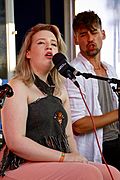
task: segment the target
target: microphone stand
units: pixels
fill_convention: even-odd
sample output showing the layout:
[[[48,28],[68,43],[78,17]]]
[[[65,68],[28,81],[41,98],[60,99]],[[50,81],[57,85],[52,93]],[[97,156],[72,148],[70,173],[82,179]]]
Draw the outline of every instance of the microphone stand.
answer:
[[[99,76],[94,75],[90,73],[84,73],[78,72],[77,71],[76,76],[80,76],[81,75],[86,78],[86,79],[91,78],[102,80],[107,81],[109,83],[117,84],[117,88],[113,87],[112,86],[113,91],[117,94],[118,98],[118,104],[119,102],[118,107],[118,114],[119,128],[119,134],[120,132],[120,80],[115,78],[110,78]]]

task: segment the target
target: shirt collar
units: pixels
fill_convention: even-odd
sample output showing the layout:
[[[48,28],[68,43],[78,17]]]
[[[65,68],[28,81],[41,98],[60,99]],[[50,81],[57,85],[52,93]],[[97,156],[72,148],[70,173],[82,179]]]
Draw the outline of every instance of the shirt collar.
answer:
[[[92,64],[83,56],[81,56],[83,55],[79,52],[77,56],[77,59],[81,59],[82,64],[83,63],[86,68],[86,69],[90,69],[94,71],[94,68]],[[104,70],[108,70],[107,65],[107,63],[103,62],[101,62],[103,67],[106,69]]]

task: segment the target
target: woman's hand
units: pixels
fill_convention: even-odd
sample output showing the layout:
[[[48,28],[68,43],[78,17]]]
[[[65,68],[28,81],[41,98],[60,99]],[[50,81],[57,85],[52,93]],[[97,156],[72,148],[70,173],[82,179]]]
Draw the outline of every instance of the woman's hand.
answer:
[[[64,161],[71,161],[75,162],[88,163],[88,160],[83,156],[79,153],[66,153],[65,156]]]

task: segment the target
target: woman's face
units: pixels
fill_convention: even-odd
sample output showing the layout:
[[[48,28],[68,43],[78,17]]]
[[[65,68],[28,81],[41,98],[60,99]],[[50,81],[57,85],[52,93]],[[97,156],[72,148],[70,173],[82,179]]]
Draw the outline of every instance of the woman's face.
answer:
[[[57,53],[58,51],[58,47],[57,40],[55,36],[51,31],[46,30],[42,30],[33,35],[30,50],[27,51],[26,56],[30,62],[30,64],[35,74],[36,73],[45,74],[49,72],[53,67],[54,66],[52,61],[53,55]]]

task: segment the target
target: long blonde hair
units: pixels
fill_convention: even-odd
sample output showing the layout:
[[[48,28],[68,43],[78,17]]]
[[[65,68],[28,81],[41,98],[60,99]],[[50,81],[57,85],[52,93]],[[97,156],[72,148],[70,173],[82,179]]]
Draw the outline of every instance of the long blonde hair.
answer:
[[[18,78],[22,80],[26,85],[29,85],[34,82],[33,76],[33,72],[31,68],[30,64],[26,57],[26,53],[28,49],[29,50],[31,46],[32,40],[33,35],[42,30],[47,30],[52,32],[55,36],[57,40],[58,46],[58,52],[64,53],[65,54],[67,49],[66,46],[65,42],[64,42],[60,32],[57,26],[49,24],[37,24],[29,30],[27,32],[24,38],[21,49],[18,55],[16,68],[15,70],[15,74],[14,78]],[[57,72],[56,68],[53,68],[50,73],[51,75],[56,88],[59,89],[60,86],[62,82],[62,78],[60,74]]]

